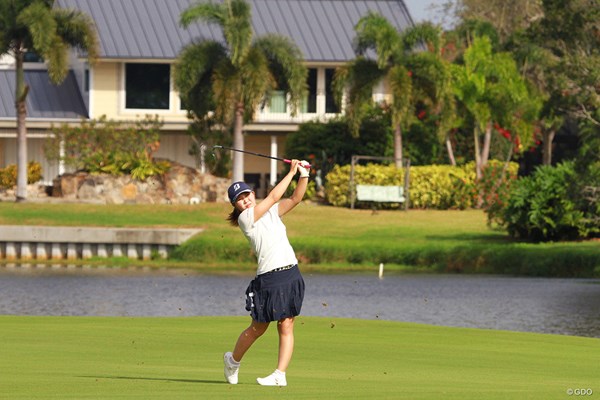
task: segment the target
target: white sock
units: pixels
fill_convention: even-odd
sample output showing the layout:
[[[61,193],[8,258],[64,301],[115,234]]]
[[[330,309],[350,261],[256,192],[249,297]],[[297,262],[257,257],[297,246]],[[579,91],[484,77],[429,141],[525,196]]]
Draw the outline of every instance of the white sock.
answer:
[[[232,354],[230,358],[231,364],[233,364],[235,366],[239,366],[240,362],[241,361],[236,361],[233,356]]]
[[[280,376],[285,377],[286,373],[281,371],[277,369],[274,372],[275,375],[279,375]]]

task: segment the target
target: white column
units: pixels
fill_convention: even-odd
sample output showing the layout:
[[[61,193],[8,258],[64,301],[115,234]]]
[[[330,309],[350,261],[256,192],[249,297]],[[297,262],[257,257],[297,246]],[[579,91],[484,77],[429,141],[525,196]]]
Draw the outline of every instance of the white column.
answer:
[[[63,256],[60,244],[58,243],[52,243],[51,248],[51,257],[52,259],[59,260],[63,258]]]
[[[158,252],[161,257],[161,258],[166,259],[168,256],[168,250],[166,245],[160,244],[162,245],[158,245]]]
[[[93,254],[92,253],[92,248],[91,244],[87,243],[84,243],[83,245],[82,252],[82,257],[83,259],[87,259],[92,258]]]
[[[21,254],[20,258],[23,260],[30,260],[33,258],[31,250],[30,243],[26,242],[22,242],[24,243],[21,243]]]
[[[127,247],[127,257],[131,259],[136,259],[140,258],[138,256],[137,246],[134,244],[129,243]]]
[[[17,258],[17,253],[16,246],[14,242],[7,242],[6,245],[6,252],[5,252],[7,261],[8,260],[16,260]]]
[[[269,184],[271,188],[275,186],[277,179],[277,165],[278,161],[271,158],[270,163],[270,175]],[[277,142],[277,138],[275,135],[271,135],[271,148],[270,152],[272,157],[277,157],[278,147]]]
[[[39,260],[45,260],[49,257],[47,257],[46,247],[45,243],[39,242],[37,243],[36,252],[36,259]]]
[[[100,258],[107,258],[108,256],[108,252],[105,244],[103,243],[99,243],[97,249],[97,256]]]
[[[317,71],[317,89],[316,108],[316,112],[318,116],[323,116],[326,112],[326,97],[325,99],[326,88],[325,81],[326,77],[324,68],[319,68]]]
[[[72,260],[77,259],[77,251],[76,244],[72,243],[69,243],[67,246],[67,258],[68,260]]]
[[[147,244],[143,244],[142,247],[142,259],[145,260],[150,260],[151,258],[151,245]]]
[[[121,257],[123,256],[121,244],[117,243],[114,243],[112,247],[112,256],[115,257]]]
[[[60,156],[58,168],[58,175],[61,176],[65,173],[65,164],[64,160],[65,152],[65,144],[63,140],[61,140],[59,146],[59,156]]]

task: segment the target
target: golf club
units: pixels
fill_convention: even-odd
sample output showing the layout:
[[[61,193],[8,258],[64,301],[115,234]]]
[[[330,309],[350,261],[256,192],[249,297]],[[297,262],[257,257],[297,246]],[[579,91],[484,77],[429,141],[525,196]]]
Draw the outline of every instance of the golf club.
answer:
[[[292,160],[288,159],[275,157],[253,152],[241,150],[233,148],[221,146],[222,145],[215,145],[212,150],[217,149],[228,150],[248,154],[265,158],[273,159],[281,161],[290,164]],[[305,168],[311,168],[311,164],[303,164],[302,166]]]

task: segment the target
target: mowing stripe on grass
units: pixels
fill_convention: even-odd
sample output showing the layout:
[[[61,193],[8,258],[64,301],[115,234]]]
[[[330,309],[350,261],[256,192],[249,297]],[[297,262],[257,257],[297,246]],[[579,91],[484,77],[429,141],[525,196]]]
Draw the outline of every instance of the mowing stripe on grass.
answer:
[[[257,399],[280,397],[286,399],[547,399],[567,397],[568,388],[589,388],[600,394],[600,340],[590,338],[443,327],[385,321],[299,317],[296,323],[296,350],[288,374],[288,388],[267,388],[258,386],[254,378],[269,374],[276,366],[277,336],[273,326],[255,345],[243,360],[238,386],[224,384],[222,370],[222,353],[232,348],[238,335],[249,321],[241,317],[138,318],[0,316],[0,398],[15,399]]]

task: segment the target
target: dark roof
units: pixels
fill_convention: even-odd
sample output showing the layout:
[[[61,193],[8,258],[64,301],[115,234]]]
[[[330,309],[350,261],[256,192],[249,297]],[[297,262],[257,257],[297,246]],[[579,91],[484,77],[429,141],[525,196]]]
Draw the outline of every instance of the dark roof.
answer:
[[[343,62],[355,58],[352,42],[355,35],[354,28],[359,19],[369,11],[375,11],[386,17],[400,30],[412,26],[412,21],[403,0],[249,0],[252,5],[253,26],[255,35],[260,36],[266,33],[276,33],[290,37],[301,49],[306,61],[324,61]],[[57,0],[57,7],[78,9],[90,15],[96,23],[101,43],[101,57],[121,59],[175,59],[185,45],[195,40],[210,39],[221,40],[222,36],[219,28],[213,25],[196,23],[185,29],[179,25],[180,14],[197,0]]]
[[[78,119],[87,117],[87,112],[78,88],[74,74],[71,70],[64,81],[59,85],[54,85],[50,82],[47,70],[30,70],[25,72],[25,81],[30,87],[29,93],[27,97],[27,110],[29,118],[56,119]],[[16,118],[15,101],[15,92],[16,78],[14,70],[0,70],[0,118],[6,119],[11,118]]]

